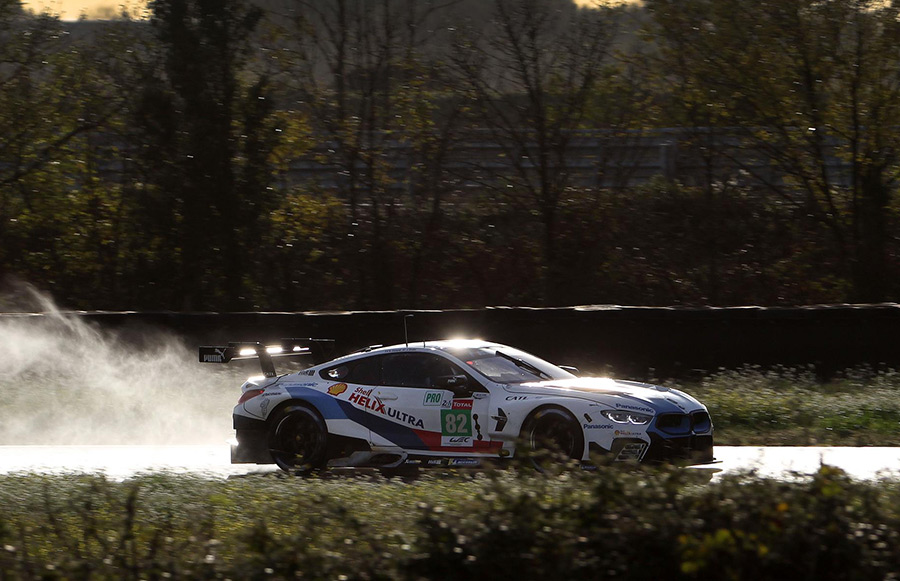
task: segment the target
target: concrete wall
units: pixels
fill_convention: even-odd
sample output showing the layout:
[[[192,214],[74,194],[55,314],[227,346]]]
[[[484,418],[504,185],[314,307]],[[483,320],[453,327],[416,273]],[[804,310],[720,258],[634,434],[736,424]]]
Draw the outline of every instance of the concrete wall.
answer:
[[[224,343],[228,341],[267,340],[288,337],[334,337],[339,355],[370,345],[404,342],[404,315],[413,314],[407,321],[410,341],[456,337],[477,337],[517,346],[560,364],[575,365],[584,370],[611,370],[618,375],[639,378],[685,377],[724,367],[732,368],[747,364],[794,366],[812,364],[826,374],[862,364],[900,366],[900,304],[863,306],[848,305],[800,308],[697,308],[586,307],[550,309],[490,308],[481,310],[314,313],[78,313],[80,317],[110,329],[125,331],[125,336],[139,337],[143,328],[163,328],[181,335],[189,345]]]

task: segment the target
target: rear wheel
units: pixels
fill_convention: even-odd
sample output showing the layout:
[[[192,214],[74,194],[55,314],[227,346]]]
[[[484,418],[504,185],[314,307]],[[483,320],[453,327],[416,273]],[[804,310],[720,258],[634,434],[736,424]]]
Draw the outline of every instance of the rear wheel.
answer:
[[[282,469],[288,472],[302,475],[325,466],[327,445],[327,431],[324,421],[315,411],[306,406],[290,406],[279,412],[270,425],[268,440],[269,451],[275,463]]]
[[[571,414],[564,410],[556,408],[546,408],[537,412],[529,421],[523,434],[535,467],[541,470],[551,464],[562,463],[572,460],[580,460],[583,453],[584,441],[583,434],[580,427]]]

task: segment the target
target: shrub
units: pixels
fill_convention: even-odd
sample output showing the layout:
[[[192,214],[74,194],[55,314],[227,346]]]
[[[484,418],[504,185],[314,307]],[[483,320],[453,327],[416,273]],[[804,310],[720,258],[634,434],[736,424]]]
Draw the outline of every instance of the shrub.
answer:
[[[704,484],[692,470],[604,467],[593,473],[536,474],[532,471],[436,472],[405,481],[365,476],[300,479],[271,474],[222,481],[172,475],[144,476],[119,483],[94,475],[0,477],[0,548],[0,578],[86,578],[285,579],[289,578],[372,579],[597,579],[891,579],[900,574],[898,490],[895,482],[855,482],[836,469],[825,465],[817,474],[788,481],[765,479],[748,472]]]

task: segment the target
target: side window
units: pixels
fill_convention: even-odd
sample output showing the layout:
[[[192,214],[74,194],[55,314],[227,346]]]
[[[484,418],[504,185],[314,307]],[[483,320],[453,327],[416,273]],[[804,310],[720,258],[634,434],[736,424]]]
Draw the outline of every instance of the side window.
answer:
[[[465,374],[462,370],[458,369],[454,364],[439,356],[425,353],[400,353],[385,356],[382,365],[382,385],[387,386],[428,388],[441,387],[440,378]]]
[[[375,355],[340,364],[324,369],[319,374],[323,379],[361,385],[374,385],[421,388],[445,388],[447,379],[454,376],[470,376],[466,372],[450,361],[437,355],[426,353],[396,353],[387,355]],[[470,388],[474,389],[478,382],[469,379]]]
[[[356,361],[352,367],[345,381],[351,383],[365,385],[379,385],[381,378],[381,368],[380,363],[381,357],[375,356],[361,359]]]
[[[328,379],[338,381],[345,379],[349,372],[349,365],[344,364],[321,371],[320,376],[324,379]]]
[[[363,385],[379,385],[381,378],[380,361],[381,357],[369,357],[331,367],[320,372],[320,376],[325,379]]]

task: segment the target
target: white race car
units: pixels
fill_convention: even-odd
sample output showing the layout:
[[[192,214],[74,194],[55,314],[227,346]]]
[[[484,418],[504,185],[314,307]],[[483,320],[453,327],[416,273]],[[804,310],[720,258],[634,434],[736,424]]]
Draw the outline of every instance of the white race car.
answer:
[[[693,464],[713,462],[713,427],[706,406],[683,392],[659,386],[600,377],[577,377],[571,368],[563,368],[511,347],[481,340],[431,341],[372,348],[324,362],[324,352],[334,341],[317,339],[287,339],[272,344],[232,343],[223,347],[200,347],[200,362],[226,363],[236,359],[258,357],[265,376],[247,379],[232,415],[237,444],[232,446],[231,463],[275,464],[287,471],[300,474],[326,467],[476,466],[488,459],[506,459],[531,451],[554,449],[590,468],[592,459],[605,458],[611,461],[647,461],[670,460]],[[275,373],[272,356],[310,354],[321,360],[308,369],[280,376]]]

